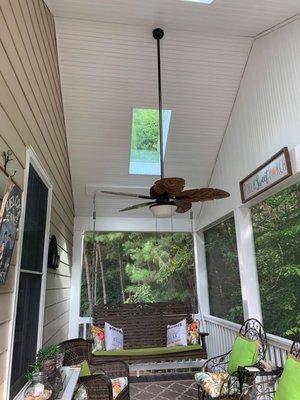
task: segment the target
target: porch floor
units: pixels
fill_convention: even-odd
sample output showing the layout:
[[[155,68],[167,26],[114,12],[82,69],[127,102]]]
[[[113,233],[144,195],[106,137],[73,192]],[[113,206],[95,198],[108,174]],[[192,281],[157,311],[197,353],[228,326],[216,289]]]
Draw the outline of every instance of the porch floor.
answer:
[[[197,400],[197,386],[192,378],[193,374],[165,374],[148,377],[146,382],[143,377],[134,379],[133,378],[130,387],[130,396],[132,400]]]

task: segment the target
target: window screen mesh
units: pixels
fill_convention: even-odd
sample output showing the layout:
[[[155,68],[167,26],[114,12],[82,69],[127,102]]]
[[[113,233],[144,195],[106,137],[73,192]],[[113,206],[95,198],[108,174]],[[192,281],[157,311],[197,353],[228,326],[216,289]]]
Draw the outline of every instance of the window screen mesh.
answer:
[[[241,294],[238,259],[234,221],[233,217],[205,231],[204,235],[205,237],[206,257],[209,293],[210,311],[211,315],[239,323],[243,321],[242,299]]]
[[[15,332],[13,353],[11,383],[11,399],[22,389],[26,382],[25,375],[29,365],[34,363],[37,349],[37,345],[41,288],[43,264],[45,232],[47,209],[48,190],[39,176],[31,165],[29,171],[25,218],[21,265],[20,280],[19,284],[17,308]],[[28,270],[28,273],[21,270]]]
[[[43,263],[44,241],[44,237],[46,220],[47,208],[48,190],[33,167],[30,166],[29,180],[28,184],[29,188],[27,196],[25,221],[22,252],[21,267],[23,269],[37,271],[41,272]]]
[[[112,305],[123,303],[130,303],[172,301],[179,301],[190,302],[193,309],[197,311],[195,281],[195,265],[193,247],[193,239],[191,233],[172,233],[118,232],[110,232],[106,233],[96,232],[95,234],[86,232],[85,236],[84,249],[85,256],[83,262],[81,293],[81,316],[89,316],[89,288],[88,281],[92,281],[91,271],[93,270],[93,255],[95,251],[102,256],[97,258],[96,269],[96,300],[98,304],[105,303]],[[95,247],[92,246],[95,238]]]
[[[268,332],[295,340],[299,340],[300,334],[300,182],[258,204],[252,208],[252,220],[254,231],[257,264],[264,325]]]

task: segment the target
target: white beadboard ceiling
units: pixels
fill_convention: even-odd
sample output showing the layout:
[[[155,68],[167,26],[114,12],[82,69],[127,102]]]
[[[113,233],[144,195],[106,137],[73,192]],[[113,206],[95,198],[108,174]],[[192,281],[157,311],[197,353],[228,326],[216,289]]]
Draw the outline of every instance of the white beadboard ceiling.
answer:
[[[92,208],[92,194],[98,187],[146,193],[146,189],[157,177],[128,175],[132,109],[138,107],[156,108],[157,103],[156,44],[152,37],[152,28],[159,26],[167,32],[162,42],[162,72],[164,108],[173,110],[166,153],[166,176],[180,176],[186,179],[188,187],[200,187],[208,184],[232,108],[253,39],[256,35],[297,14],[300,10],[300,0],[216,0],[210,5],[174,0],[47,0],[46,2],[55,16],[59,54],[59,60],[76,212],[76,216],[90,216]],[[120,216],[119,209],[137,202],[133,199],[97,195],[97,216]],[[125,217],[151,217],[148,208],[121,214]]]

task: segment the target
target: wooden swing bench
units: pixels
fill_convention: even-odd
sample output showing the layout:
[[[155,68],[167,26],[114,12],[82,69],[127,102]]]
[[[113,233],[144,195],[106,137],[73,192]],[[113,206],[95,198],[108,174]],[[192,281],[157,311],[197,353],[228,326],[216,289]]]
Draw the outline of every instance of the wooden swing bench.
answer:
[[[122,304],[117,306],[97,305],[93,307],[93,324],[97,326],[104,326],[105,321],[116,327],[123,329],[124,335],[124,350],[108,351],[100,351],[91,356],[91,364],[97,364],[102,362],[115,361],[123,361],[129,364],[139,362],[143,363],[150,362],[159,362],[163,361],[207,359],[207,354],[205,338],[208,334],[206,333],[200,333],[200,345],[195,345],[171,347],[166,347],[167,325],[175,324],[186,318],[188,323],[192,321],[192,309],[191,305],[187,303],[165,302],[159,303]]]

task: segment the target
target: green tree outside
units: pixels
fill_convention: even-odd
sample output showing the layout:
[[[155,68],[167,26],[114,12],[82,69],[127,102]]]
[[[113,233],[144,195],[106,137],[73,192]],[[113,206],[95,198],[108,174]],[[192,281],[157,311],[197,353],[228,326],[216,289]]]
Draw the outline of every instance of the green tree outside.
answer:
[[[195,270],[192,235],[187,233],[160,233],[156,234],[150,233],[129,233],[125,232],[101,233],[96,232],[95,237],[96,244],[100,245],[104,274],[102,275],[99,261],[97,267],[97,294],[96,299],[97,303],[105,302],[103,294],[103,280],[105,285],[107,294],[106,303],[112,305],[124,302],[131,303],[139,302],[178,301],[190,301],[195,309],[196,304],[195,287]],[[83,267],[81,301],[81,316],[89,316],[88,288],[85,269]],[[93,267],[93,234],[88,232],[85,236],[85,246],[87,250],[88,268],[90,273]]]
[[[264,325],[267,331],[275,335],[300,339],[300,182],[262,202],[252,208],[252,219],[254,230],[257,263]]]

